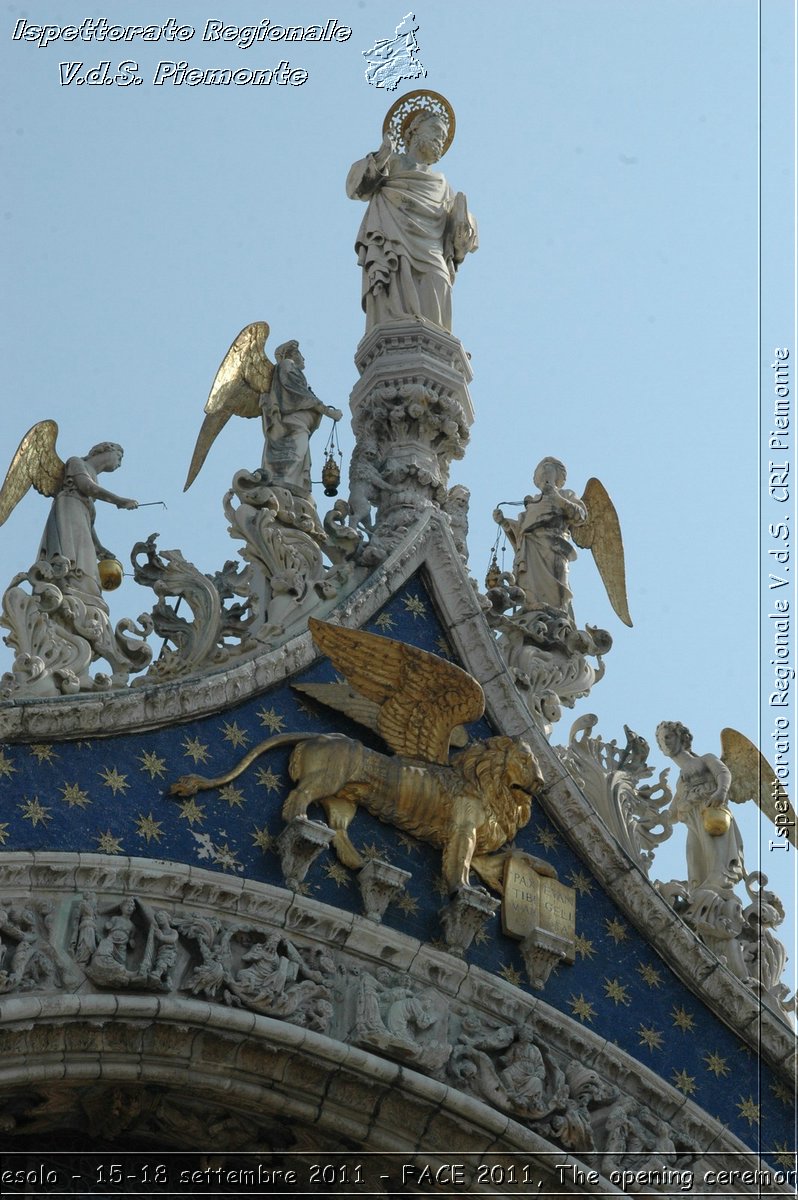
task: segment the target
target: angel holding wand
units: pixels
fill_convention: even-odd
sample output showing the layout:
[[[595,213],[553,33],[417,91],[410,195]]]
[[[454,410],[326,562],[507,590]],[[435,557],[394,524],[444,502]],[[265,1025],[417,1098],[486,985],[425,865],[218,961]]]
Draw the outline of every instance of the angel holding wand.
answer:
[[[41,494],[53,498],[37,557],[51,562],[58,555],[68,560],[80,575],[82,588],[99,596],[101,585],[98,561],[114,559],[114,555],[101,544],[95,530],[95,499],[110,503],[118,508],[131,510],[139,507],[136,500],[120,496],[103,487],[97,480],[101,473],[114,471],[122,464],[123,448],[114,442],[99,442],[84,456],[74,456],[62,461],[56,449],[57,425],[53,420],[44,420],[33,426],[23,438],[10,465],[0,493],[0,526],[4,522],[32,485]]]

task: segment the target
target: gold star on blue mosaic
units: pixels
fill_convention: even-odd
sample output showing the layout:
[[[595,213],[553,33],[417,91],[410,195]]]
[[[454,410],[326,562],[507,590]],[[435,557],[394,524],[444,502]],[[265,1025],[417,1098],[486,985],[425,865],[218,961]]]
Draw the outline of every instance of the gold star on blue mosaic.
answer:
[[[110,831],[106,832],[97,836],[97,847],[99,852],[110,855],[122,853],[122,846],[120,840],[115,837]]]
[[[127,782],[127,776],[119,773],[115,767],[113,768],[105,768],[99,774],[103,781],[103,783],[111,789],[114,795],[120,792],[124,793],[130,786]]]
[[[225,869],[232,870],[240,869],[241,865],[235,857],[234,853],[226,843],[216,848],[215,856],[215,860],[219,865]]]
[[[719,1078],[730,1074],[730,1069],[725,1058],[721,1057],[718,1053],[713,1053],[709,1052],[704,1055],[704,1061],[708,1071],[712,1072]]]
[[[338,861],[326,864],[324,868],[324,873],[326,877],[336,883],[337,886],[350,885],[350,878],[348,872]]]
[[[662,978],[658,970],[649,964],[641,963],[637,965],[637,970],[646,984],[650,987],[660,988],[662,982]]]
[[[41,805],[37,796],[32,799],[27,800],[22,804],[18,805],[24,819],[30,821],[34,827],[40,824],[45,825],[51,818],[51,810]]]
[[[229,723],[225,722],[223,725],[224,737],[235,749],[246,745],[250,739],[250,735],[246,731],[241,729],[235,722]]]
[[[617,918],[612,919],[605,919],[605,923],[607,934],[614,940],[616,944],[628,938],[628,930],[621,920]]]
[[[611,980],[605,977],[604,988],[606,994],[608,998],[614,1001],[616,1005],[621,1003],[626,1005],[630,1004],[630,1000],[627,988],[621,984],[617,978]]]
[[[44,762],[51,763],[57,756],[52,746],[48,744],[31,744],[30,749],[31,753],[36,757],[39,762]]]
[[[275,773],[271,767],[265,768],[262,767],[257,770],[256,777],[256,782],[266,788],[269,792],[274,791],[279,791],[281,787],[281,781],[280,776]]]
[[[203,743],[197,738],[186,738],[183,742],[184,756],[191,758],[195,764],[204,763],[209,759],[209,749],[207,744]]]
[[[774,1156],[779,1165],[789,1169],[794,1169],[796,1162],[796,1151],[790,1149],[785,1142],[774,1144]]]
[[[536,841],[546,849],[550,851],[555,849],[559,845],[559,840],[553,830],[549,829],[542,829],[537,834]]]
[[[581,869],[570,873],[568,877],[569,881],[576,891],[581,895],[592,894],[592,881]]]
[[[584,1022],[592,1021],[596,1014],[594,1007],[587,1001],[582,993],[578,996],[571,995],[569,1002],[568,1001],[574,1015]]]
[[[499,971],[499,975],[512,985],[517,987],[521,986],[522,980],[521,976],[517,969],[511,965],[503,965]]]
[[[166,764],[165,760],[154,753],[145,751],[140,755],[138,760],[141,764],[141,769],[149,774],[151,779],[160,778],[165,774]]]
[[[271,850],[276,840],[266,827],[259,828],[255,827],[252,832],[252,839],[254,845],[265,852]]]
[[[412,614],[414,618],[422,617],[427,614],[427,608],[423,601],[419,598],[414,596],[405,597],[403,601],[406,611]]]
[[[433,879],[432,885],[434,893],[443,898],[447,899],[449,895],[449,890],[448,885],[441,875],[436,875]]]
[[[694,1032],[695,1018],[681,1006],[675,1006],[671,1013],[672,1020],[674,1025],[684,1032]]]
[[[777,1099],[787,1106],[792,1106],[795,1098],[792,1094],[790,1090],[780,1079],[770,1084],[770,1089]]]
[[[584,959],[592,959],[595,953],[593,942],[582,935],[576,935],[575,940],[575,951]]]
[[[755,1103],[754,1098],[750,1095],[746,1098],[741,1096],[736,1105],[739,1110],[741,1118],[746,1119],[751,1125],[760,1123],[761,1111],[761,1106]]]
[[[398,835],[398,840],[401,846],[409,853],[416,853],[418,850],[418,844],[416,840],[403,833]]]
[[[363,858],[369,861],[377,860],[385,862],[390,862],[389,854],[383,849],[382,849],[373,842],[362,847],[360,852]]]
[[[278,733],[282,732],[285,726],[285,720],[273,707],[267,710],[263,708],[258,710],[257,714],[262,724],[266,727],[273,733]]]
[[[0,778],[10,778],[13,772],[17,770],[12,761],[6,757],[4,753],[0,750]]]
[[[8,830],[8,823],[0,823],[0,845],[4,845],[8,839],[9,835]]]
[[[162,828],[162,823],[154,819],[151,811],[146,817],[140,813],[137,819],[137,832],[139,836],[144,838],[148,844],[153,840],[160,841],[163,835]]]
[[[442,635],[440,638],[436,639],[435,646],[437,652],[442,658],[451,659],[452,655],[451,647],[445,638]]]
[[[63,784],[61,789],[62,793],[62,799],[71,807],[85,808],[91,802],[87,792],[80,788],[78,784]]]
[[[675,1087],[682,1091],[686,1096],[690,1096],[696,1092],[696,1088],[695,1077],[688,1074],[684,1069],[680,1071],[674,1071],[671,1080]]]
[[[395,904],[398,909],[407,915],[415,915],[418,911],[418,902],[404,890],[395,901]]]
[[[374,626],[384,631],[392,630],[395,626],[395,620],[389,613],[382,613],[375,619]]]
[[[653,1027],[648,1027],[641,1024],[638,1029],[639,1040],[639,1044],[647,1046],[650,1050],[661,1049],[663,1044],[663,1034]]]
[[[192,827],[195,823],[201,824],[204,819],[204,806],[198,805],[193,797],[185,801],[180,803],[180,816],[188,821]]]
[[[226,785],[219,789],[219,798],[227,802],[231,808],[236,807],[242,807],[244,800],[244,796],[240,789],[232,785]]]
[[[487,930],[483,927],[478,928],[474,935],[474,943],[481,946],[491,939]]]

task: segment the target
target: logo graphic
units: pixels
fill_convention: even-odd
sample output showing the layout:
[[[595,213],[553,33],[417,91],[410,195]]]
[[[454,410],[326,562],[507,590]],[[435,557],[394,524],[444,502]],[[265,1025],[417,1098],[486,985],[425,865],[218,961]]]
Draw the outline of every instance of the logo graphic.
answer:
[[[372,48],[362,52],[369,62],[364,74],[369,85],[394,91],[401,81],[425,77],[427,73],[426,69],[417,57],[419,47],[416,35],[419,27],[414,14],[410,11],[396,28],[394,38],[377,39]]]

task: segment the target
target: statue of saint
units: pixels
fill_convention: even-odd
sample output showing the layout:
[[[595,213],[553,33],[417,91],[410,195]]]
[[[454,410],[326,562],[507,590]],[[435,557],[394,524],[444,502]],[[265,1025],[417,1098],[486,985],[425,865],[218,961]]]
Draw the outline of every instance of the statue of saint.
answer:
[[[367,332],[379,324],[413,317],[425,319],[447,331],[451,331],[451,291],[457,268],[468,253],[478,248],[477,228],[463,193],[454,193],[443,175],[430,169],[448,149],[454,134],[454,114],[448,102],[436,93],[421,91],[405,96],[390,109],[383,124],[384,138],[378,150],[352,165],[346,181],[347,196],[369,202],[354,245],[363,271],[363,303]]]
[[[312,433],[317,430],[323,416],[327,416],[338,422],[342,416],[341,410],[323,404],[308,385],[304,372],[305,362],[296,340],[291,340],[277,347],[274,352],[276,364],[272,377],[270,391],[260,396],[265,442],[262,466],[272,484],[285,487],[304,497],[311,496],[311,484],[309,443]]]

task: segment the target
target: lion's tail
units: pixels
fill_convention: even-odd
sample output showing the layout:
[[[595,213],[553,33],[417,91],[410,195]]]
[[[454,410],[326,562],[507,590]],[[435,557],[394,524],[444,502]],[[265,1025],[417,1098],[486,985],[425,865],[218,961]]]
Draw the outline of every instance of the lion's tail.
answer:
[[[223,786],[239,777],[259,757],[265,752],[283,745],[291,744],[317,737],[319,734],[305,733],[286,733],[277,735],[260,743],[251,750],[230,770],[224,775],[214,778],[208,778],[193,774],[185,775],[177,779],[170,787],[169,794],[177,797],[191,796],[202,790],[208,790]]]

